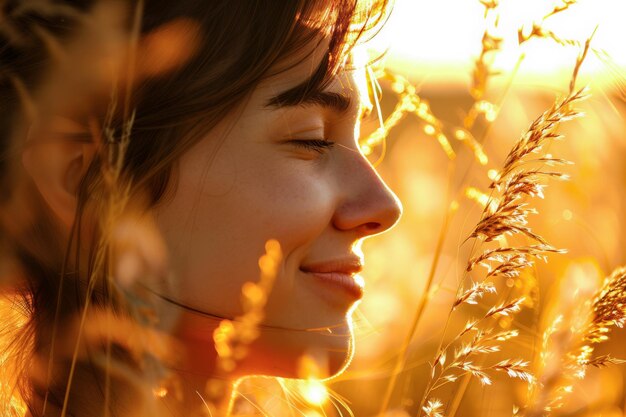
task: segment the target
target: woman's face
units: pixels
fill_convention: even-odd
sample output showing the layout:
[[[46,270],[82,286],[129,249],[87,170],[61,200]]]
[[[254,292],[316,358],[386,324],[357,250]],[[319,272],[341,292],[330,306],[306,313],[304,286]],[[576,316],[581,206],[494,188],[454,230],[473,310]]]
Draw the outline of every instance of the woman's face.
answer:
[[[260,273],[258,263],[268,239],[277,239],[281,245],[283,258],[266,306],[261,333],[239,371],[297,377],[297,361],[305,354],[325,361],[327,376],[336,373],[350,359],[351,345],[350,314],[362,295],[358,274],[363,263],[357,244],[366,237],[388,230],[399,218],[402,207],[358,148],[359,121],[363,111],[363,95],[357,86],[363,71],[341,72],[323,92],[311,93],[300,105],[285,100],[291,89],[301,87],[318,63],[312,56],[295,67],[261,83],[242,106],[211,131],[181,158],[172,178],[174,193],[156,208],[156,218],[169,250],[175,285],[171,298],[194,309],[230,319],[242,314],[241,291],[243,283],[258,281]],[[212,330],[217,322],[189,313],[181,313],[177,333],[189,346],[196,345],[199,352],[212,346]]]

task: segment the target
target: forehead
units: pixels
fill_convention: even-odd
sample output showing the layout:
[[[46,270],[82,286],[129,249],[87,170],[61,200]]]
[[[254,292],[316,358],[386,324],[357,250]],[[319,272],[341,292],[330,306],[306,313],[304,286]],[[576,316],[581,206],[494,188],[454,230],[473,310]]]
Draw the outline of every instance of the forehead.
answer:
[[[302,49],[268,71],[269,75],[258,85],[253,94],[252,100],[258,103],[266,103],[282,93],[298,87],[303,87],[307,85],[311,85],[325,56],[328,52],[328,41],[319,39],[310,42]],[[371,107],[368,92],[365,65],[354,65],[355,59],[360,50],[353,50],[346,58],[338,69],[336,74],[326,81],[320,91],[336,93],[348,98],[354,108]]]

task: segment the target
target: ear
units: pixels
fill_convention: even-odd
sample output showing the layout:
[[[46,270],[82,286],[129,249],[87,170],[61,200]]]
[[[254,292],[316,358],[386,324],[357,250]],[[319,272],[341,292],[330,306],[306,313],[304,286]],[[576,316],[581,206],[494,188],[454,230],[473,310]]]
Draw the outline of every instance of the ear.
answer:
[[[50,124],[44,133],[35,134],[28,142],[22,154],[22,160],[25,170],[32,179],[38,190],[53,212],[62,222],[69,229],[73,223],[77,207],[77,197],[78,187],[90,164],[96,151],[97,142],[95,137],[89,134],[90,129],[68,119],[57,117]],[[82,134],[86,138],[91,136],[93,140],[77,140],[69,137]]]

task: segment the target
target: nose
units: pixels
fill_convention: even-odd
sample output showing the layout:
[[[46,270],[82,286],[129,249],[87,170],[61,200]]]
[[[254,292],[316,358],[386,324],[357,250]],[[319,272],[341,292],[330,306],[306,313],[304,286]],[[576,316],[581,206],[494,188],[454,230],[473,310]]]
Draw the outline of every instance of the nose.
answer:
[[[400,219],[402,212],[402,206],[398,198],[388,187],[367,159],[359,152],[351,152],[341,165],[341,172],[338,185],[341,197],[333,217],[333,226],[339,230],[356,232],[358,238],[365,237],[381,233],[391,228]]]

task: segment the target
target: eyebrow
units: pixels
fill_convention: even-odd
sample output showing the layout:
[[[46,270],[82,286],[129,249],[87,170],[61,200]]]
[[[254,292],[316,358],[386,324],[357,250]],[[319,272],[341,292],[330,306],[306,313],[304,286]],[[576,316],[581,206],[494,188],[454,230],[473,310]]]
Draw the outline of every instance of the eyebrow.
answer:
[[[313,105],[329,108],[341,113],[345,112],[352,106],[352,101],[350,97],[342,93],[314,90],[310,89],[307,82],[305,82],[273,97],[266,102],[265,107],[270,107],[279,108],[300,106]]]

